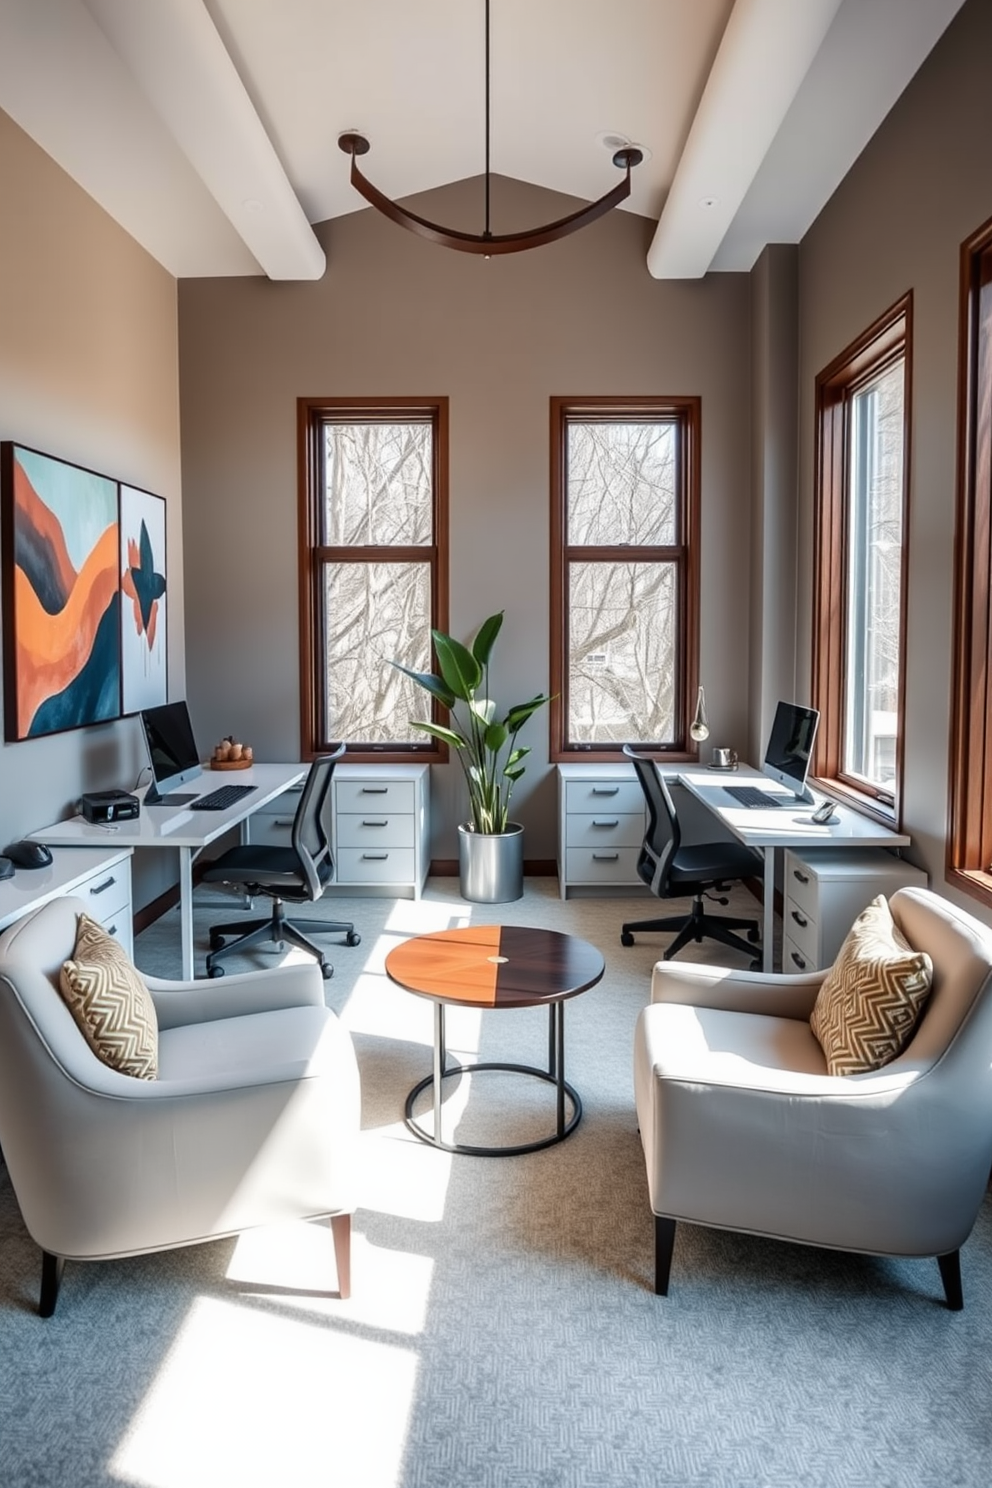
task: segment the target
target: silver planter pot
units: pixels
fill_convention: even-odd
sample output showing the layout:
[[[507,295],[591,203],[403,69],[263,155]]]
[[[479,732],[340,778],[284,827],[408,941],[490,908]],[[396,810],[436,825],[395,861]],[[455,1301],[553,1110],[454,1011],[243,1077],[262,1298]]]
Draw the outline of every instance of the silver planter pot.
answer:
[[[519,824],[508,823],[506,832],[499,834],[482,834],[475,831],[467,824],[458,824],[459,847],[460,893],[467,900],[480,903],[496,903],[517,900],[523,896],[523,828]]]

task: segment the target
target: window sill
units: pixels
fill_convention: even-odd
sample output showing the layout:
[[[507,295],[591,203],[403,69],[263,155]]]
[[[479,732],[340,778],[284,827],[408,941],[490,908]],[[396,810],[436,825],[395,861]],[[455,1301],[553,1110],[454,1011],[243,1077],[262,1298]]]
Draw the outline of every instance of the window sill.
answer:
[[[953,868],[947,870],[947,883],[975,899],[988,908],[992,908],[992,873],[985,871]]]

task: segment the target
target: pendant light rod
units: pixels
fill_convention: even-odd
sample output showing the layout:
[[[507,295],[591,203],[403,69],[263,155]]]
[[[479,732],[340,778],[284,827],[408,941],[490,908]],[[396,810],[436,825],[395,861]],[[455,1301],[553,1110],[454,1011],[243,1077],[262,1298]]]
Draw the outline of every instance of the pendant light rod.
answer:
[[[517,252],[556,241],[590,224],[627,199],[631,188],[631,170],[643,160],[643,151],[630,143],[619,149],[612,156],[613,165],[625,171],[625,178],[604,196],[571,214],[539,227],[516,233],[492,234],[490,215],[491,132],[490,42],[490,0],[485,0],[485,228],[480,235],[447,228],[408,210],[386,196],[362,173],[357,158],[368,153],[371,147],[368,137],[355,130],[346,131],[338,137],[339,148],[351,157],[350,183],[368,203],[396,224],[427,240],[455,250],[487,256]]]

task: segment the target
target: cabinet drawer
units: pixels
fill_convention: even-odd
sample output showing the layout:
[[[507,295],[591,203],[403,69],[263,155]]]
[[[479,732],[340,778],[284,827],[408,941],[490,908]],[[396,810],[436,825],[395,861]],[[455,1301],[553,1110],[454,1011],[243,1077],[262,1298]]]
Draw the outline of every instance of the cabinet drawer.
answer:
[[[783,892],[786,898],[814,921],[817,917],[819,883],[815,873],[808,864],[788,850],[785,855],[785,866]]]
[[[283,847],[290,847],[294,815],[265,815],[259,812],[252,817],[249,824],[250,840],[252,844],[260,844]]]
[[[613,811],[607,807],[596,813],[570,814],[566,820],[567,846],[575,848],[583,847],[598,848],[640,847],[644,837],[645,825],[643,813],[633,814],[623,814]]]
[[[636,869],[639,847],[605,847],[601,848],[571,848],[566,851],[566,879],[569,884],[607,883],[640,884]]]
[[[408,884],[414,882],[415,873],[414,848],[346,848],[339,851],[335,865],[337,882],[341,884],[377,883]]]
[[[810,969],[819,966],[820,944],[820,933],[817,923],[800,904],[790,897],[786,901],[783,922],[783,933],[793,944],[807,962]]]
[[[580,813],[599,813],[604,811],[610,814],[639,813],[643,823],[644,815],[644,798],[638,781],[583,781],[568,780],[566,784],[565,802],[567,814]]]
[[[73,896],[81,899],[87,905],[87,912],[91,918],[103,924],[126,908],[129,914],[131,897],[129,872],[115,867],[86,881],[73,890]]]
[[[800,974],[818,969],[816,965],[815,957],[812,957],[787,934],[783,935],[782,951],[782,974]]]
[[[353,848],[371,849],[394,848],[413,848],[415,841],[414,815],[378,813],[373,807],[367,807],[360,813],[339,815],[336,822],[338,851]]]
[[[335,805],[337,814],[352,813],[373,813],[377,815],[401,813],[413,814],[415,810],[415,787],[413,781],[383,780],[339,780],[335,781]]]

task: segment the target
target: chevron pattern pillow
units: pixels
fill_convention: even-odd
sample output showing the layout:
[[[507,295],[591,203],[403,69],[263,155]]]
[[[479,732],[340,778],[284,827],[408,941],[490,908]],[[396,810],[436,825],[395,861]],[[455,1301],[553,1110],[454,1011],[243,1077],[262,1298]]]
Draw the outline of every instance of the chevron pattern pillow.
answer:
[[[94,921],[80,913],[73,957],[63,964],[60,977],[61,994],[90,1047],[101,1061],[122,1073],[144,1079],[156,1079],[158,1070],[158,1027],[153,1001],[140,975],[119,943]]]
[[[928,953],[913,950],[894,923],[885,896],[879,895],[857,918],[820,990],[809,1023],[825,1054],[830,1075],[851,1075],[878,1069],[894,1059],[909,1042],[930,990],[934,970]]]

